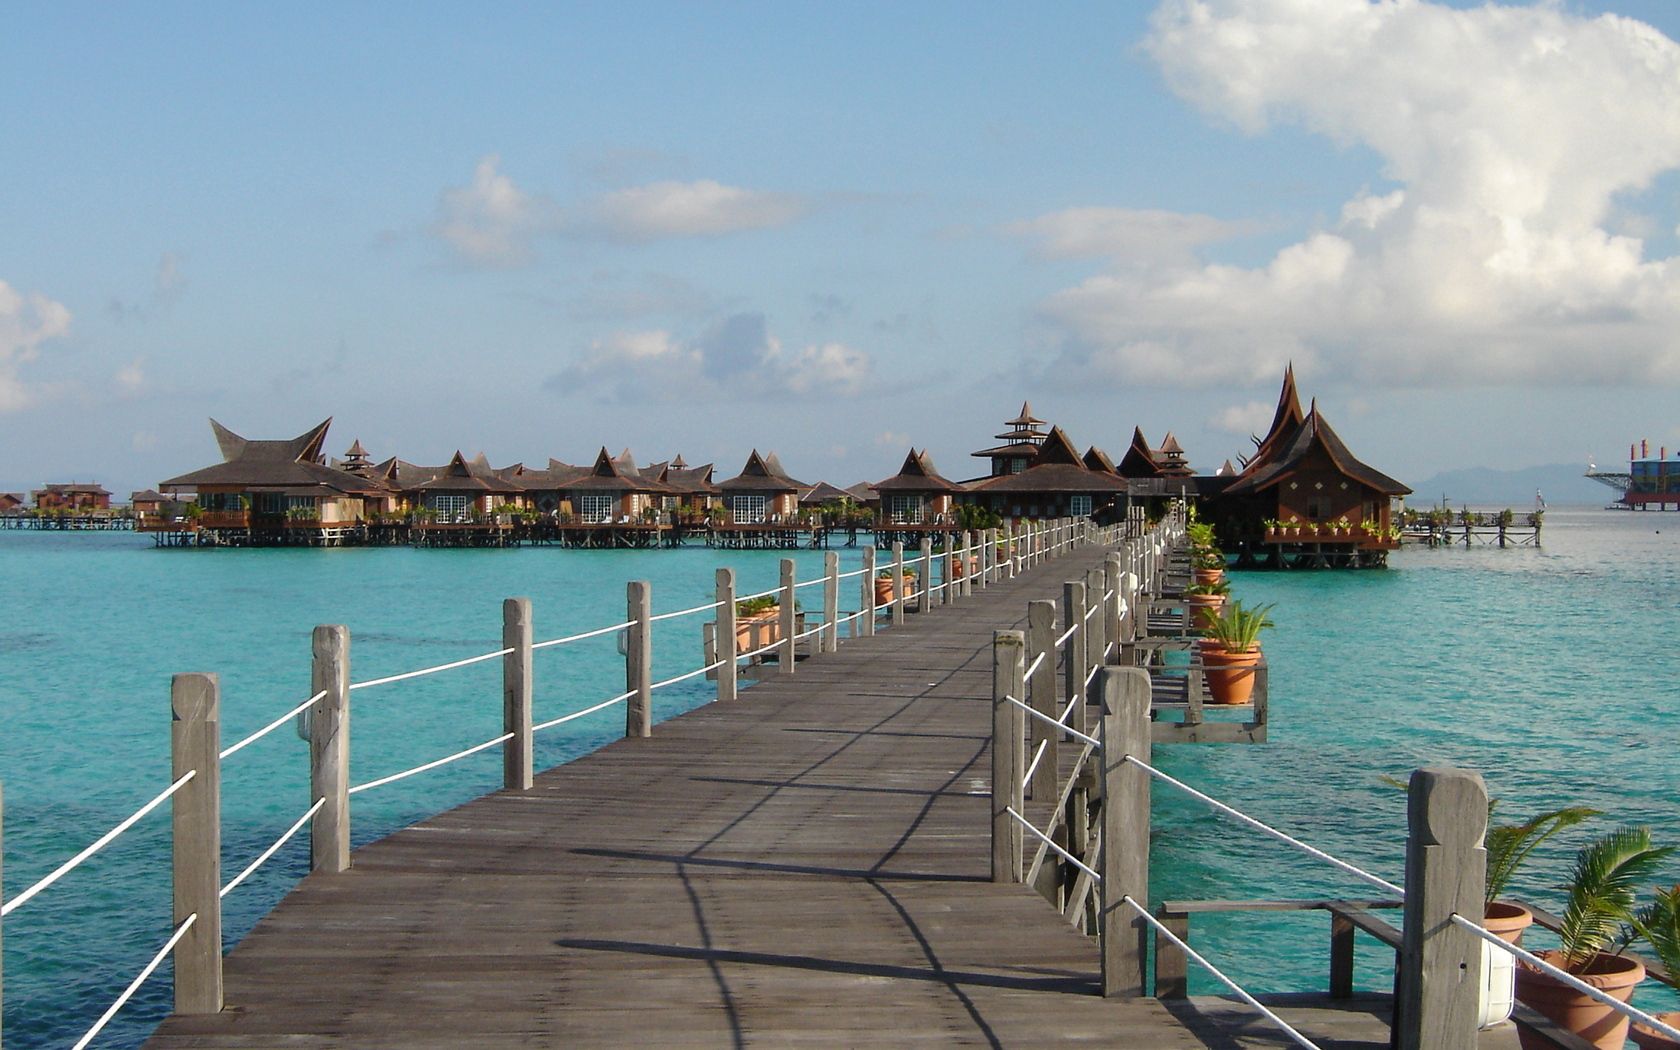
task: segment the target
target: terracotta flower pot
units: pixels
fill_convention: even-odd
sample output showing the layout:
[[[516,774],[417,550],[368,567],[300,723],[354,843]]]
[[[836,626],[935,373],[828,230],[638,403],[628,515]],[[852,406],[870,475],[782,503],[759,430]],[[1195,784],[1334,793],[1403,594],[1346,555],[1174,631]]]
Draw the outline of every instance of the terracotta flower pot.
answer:
[[[889,577],[884,578],[878,577],[875,581],[875,602],[877,606],[883,606],[889,604],[898,596],[907,596],[914,592],[915,576],[907,574],[901,577],[898,595],[894,594],[893,580]]]
[[[1205,614],[1210,613],[1217,616],[1225,600],[1225,596],[1218,594],[1194,594],[1186,596],[1190,626],[1196,627],[1202,624]]]
[[[1259,647],[1247,652],[1235,652],[1210,644],[1204,639],[1201,649],[1204,672],[1212,704],[1238,705],[1248,703],[1251,697],[1256,675],[1255,668],[1262,657]]]
[[[1516,995],[1519,1000],[1603,1050],[1621,1050],[1628,1037],[1629,1019],[1527,964],[1520,963],[1517,969]],[[1645,976],[1645,967],[1637,959],[1600,953],[1592,958],[1584,972],[1576,975],[1583,981],[1623,1003],[1630,998],[1634,988]],[[1519,1041],[1524,1050],[1545,1050],[1551,1046],[1550,1042],[1519,1027]],[[1559,954],[1555,950],[1535,953],[1555,965]]]
[[[1193,570],[1194,580],[1197,585],[1211,585],[1216,584],[1224,577],[1224,570],[1216,568],[1212,569],[1197,568]]]
[[[736,653],[741,654],[751,652],[780,641],[779,607],[772,607],[765,611],[751,615],[738,617],[736,623]]]
[[[1680,1050],[1680,1042],[1642,1024],[1636,1023],[1632,1025],[1630,1034],[1632,1041],[1642,1050]],[[1680,1011],[1656,1014],[1657,1019],[1672,1027],[1680,1028]]]
[[[1532,912],[1523,905],[1502,901],[1496,901],[1486,906],[1483,924],[1484,928],[1512,944],[1520,946],[1523,932],[1534,920]]]

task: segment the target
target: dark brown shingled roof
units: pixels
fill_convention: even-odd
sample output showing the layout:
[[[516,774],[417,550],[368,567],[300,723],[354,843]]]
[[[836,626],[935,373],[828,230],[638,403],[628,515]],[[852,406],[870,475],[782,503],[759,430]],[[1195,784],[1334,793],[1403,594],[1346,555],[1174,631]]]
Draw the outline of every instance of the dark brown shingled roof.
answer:
[[[1084,465],[1090,470],[1114,474],[1118,474],[1116,467],[1106,452],[1093,445],[1088,449],[1083,458]]]
[[[719,489],[725,491],[754,491],[797,492],[806,487],[780,470],[780,464],[774,453],[762,457],[754,448],[740,474],[717,484]]]
[[[1340,472],[1349,478],[1386,495],[1396,496],[1410,494],[1412,489],[1365,464],[1352,454],[1319,412],[1315,403],[1288,443],[1262,463],[1251,463],[1249,471],[1224,491],[1230,495],[1258,493],[1288,479],[1315,448],[1323,449]]]
[[[561,487],[570,490],[611,491],[649,493],[671,493],[670,489],[655,479],[643,477],[634,467],[627,450],[616,458],[611,456],[603,445],[593,466],[587,473],[574,476]],[[624,465],[627,461],[631,464],[628,468]]]
[[[1292,364],[1287,366],[1272,424],[1265,437],[1257,442],[1256,452],[1245,464],[1244,474],[1252,473],[1257,470],[1278,450],[1289,443],[1306,417],[1302,410]]]
[[[425,479],[402,487],[416,492],[437,491],[463,491],[513,494],[523,491],[523,486],[499,476],[480,455],[470,462],[457,450],[449,463]]]
[[[1129,447],[1116,468],[1121,476],[1129,478],[1154,478],[1162,476],[1161,468],[1140,428],[1134,428],[1134,433]]]
[[[1035,458],[1022,472],[985,479],[969,485],[969,491],[989,493],[1116,493],[1126,491],[1125,480],[1117,476],[1088,469],[1060,427],[1053,427]]]
[[[825,482],[819,481],[800,497],[800,503],[806,505],[818,505],[852,498],[850,494],[844,490]]]
[[[379,483],[319,463],[322,445],[331,422],[330,418],[308,432],[289,440],[249,440],[233,432],[212,418],[210,422],[225,462],[160,482],[163,489],[196,488],[203,486],[241,486],[249,489],[327,491],[348,494],[378,493],[385,490]]]
[[[962,487],[939,475],[925,450],[919,452],[912,448],[907,455],[899,473],[872,486],[879,492],[904,491],[943,493],[955,494],[965,491]]]

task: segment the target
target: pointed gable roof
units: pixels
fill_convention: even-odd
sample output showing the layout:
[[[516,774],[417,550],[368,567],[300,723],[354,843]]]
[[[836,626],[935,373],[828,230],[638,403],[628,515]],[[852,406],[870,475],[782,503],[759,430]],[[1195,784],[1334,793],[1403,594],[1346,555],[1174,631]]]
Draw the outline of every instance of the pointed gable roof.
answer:
[[[1339,473],[1353,481],[1389,496],[1400,496],[1412,493],[1410,488],[1364,463],[1354,456],[1320,413],[1315,402],[1287,443],[1262,462],[1251,463],[1249,470],[1225,491],[1232,495],[1252,494],[1266,490],[1286,480],[1302,467],[1315,452],[1322,453]]]
[[[800,497],[800,503],[804,505],[818,505],[852,498],[850,494],[844,490],[823,481],[819,481]]]
[[[1093,445],[1087,451],[1082,460],[1087,469],[1113,474],[1119,473],[1110,457],[1101,449]]]
[[[382,491],[382,485],[346,471],[325,465],[322,461],[322,449],[331,421],[330,417],[307,432],[289,440],[255,440],[242,437],[211,418],[210,423],[225,462],[161,482],[160,488],[233,487],[268,490],[287,489],[295,490],[318,489],[349,494],[359,494]]]
[[[996,476],[970,484],[969,491],[977,492],[1058,494],[1071,493],[1088,493],[1094,496],[1106,496],[1126,491],[1126,482],[1120,477],[1106,472],[1089,469],[1060,427],[1052,427],[1033,460],[1019,473]]]
[[[739,475],[718,484],[721,490],[799,491],[807,486],[788,475],[783,468],[777,455],[773,452],[762,455],[754,448]]]
[[[1274,454],[1289,443],[1305,420],[1291,363],[1287,366],[1273,420],[1265,437],[1257,440],[1255,454],[1245,462],[1244,475],[1259,469]]]
[[[918,492],[955,494],[965,490],[938,473],[926,451],[919,451],[911,447],[898,474],[875,484],[876,492]]]
[[[1140,427],[1135,427],[1131,443],[1116,469],[1121,476],[1129,478],[1156,478],[1162,476],[1162,471]]]
[[[781,471],[779,461],[773,452],[763,457],[755,448],[751,453],[741,473],[718,484],[718,489],[726,491],[751,491],[796,492],[805,487]]]
[[[594,463],[586,472],[574,475],[565,481],[561,487],[570,491],[605,491],[651,493],[664,493],[671,490],[657,479],[643,476],[635,468],[627,450],[614,458],[603,445],[599,451]]]
[[[449,463],[440,468],[431,468],[435,471],[430,477],[404,487],[416,492],[445,491],[487,493],[516,493],[523,490],[523,486],[502,477],[489,467],[486,459],[481,454],[470,461],[457,449]]]

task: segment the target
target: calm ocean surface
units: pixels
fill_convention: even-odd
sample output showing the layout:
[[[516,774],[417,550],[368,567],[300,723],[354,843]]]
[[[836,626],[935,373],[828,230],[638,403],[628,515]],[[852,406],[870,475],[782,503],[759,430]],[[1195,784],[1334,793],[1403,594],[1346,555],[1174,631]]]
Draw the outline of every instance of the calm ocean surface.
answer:
[[[1595,826],[1648,822],[1662,841],[1680,843],[1680,695],[1680,601],[1680,515],[1551,510],[1540,549],[1406,550],[1382,573],[1234,574],[1240,598],[1278,602],[1267,644],[1273,695],[1271,744],[1161,748],[1157,764],[1256,816],[1397,882],[1402,874],[1405,797],[1377,778],[1444,761],[1481,770],[1510,817],[1575,802],[1607,811]],[[621,621],[626,579],[652,579],[656,614],[710,601],[714,568],[734,564],[744,593],[774,586],[780,552],[655,551],[156,550],[145,536],[0,532],[0,571],[11,612],[0,625],[0,775],[5,787],[5,887],[12,897],[168,785],[169,674],[210,670],[222,676],[224,746],[308,697],[310,632],[317,622],[349,625],[356,681],[499,649],[501,598],[529,594],[540,640]],[[4,922],[5,1036],[9,1047],[67,1046],[81,1035],[170,933],[166,808]],[[1155,801],[1154,894],[1157,899],[1381,894],[1160,788]],[[353,782],[398,771],[500,735],[499,663],[495,661],[355,694]],[[306,748],[288,727],[230,758],[224,766],[224,878],[231,877],[308,807]],[[1323,987],[1329,921],[1312,912],[1302,917],[1197,916],[1193,943],[1251,988],[1269,992]],[[356,845],[499,786],[495,751],[356,796]],[[610,637],[536,653],[538,722],[621,692],[622,662]],[[303,874],[306,849],[298,839],[225,901],[230,946]],[[615,708],[538,736],[538,767],[565,761],[621,734],[623,713]],[[107,1029],[98,1046],[136,1045],[169,1007],[167,967]],[[699,666],[699,616],[656,624],[656,680]],[[1538,853],[1518,881],[1519,895],[1560,907],[1556,886],[1582,836]],[[697,680],[655,694],[658,719],[706,702],[711,688]],[[1385,953],[1364,945],[1359,983],[1385,989],[1391,979]],[[1646,989],[1640,1004],[1673,1010],[1680,998]],[[819,571],[821,553],[800,552],[802,579]],[[859,566],[860,552],[845,550],[842,571]],[[1193,974],[1194,992],[1215,991]]]

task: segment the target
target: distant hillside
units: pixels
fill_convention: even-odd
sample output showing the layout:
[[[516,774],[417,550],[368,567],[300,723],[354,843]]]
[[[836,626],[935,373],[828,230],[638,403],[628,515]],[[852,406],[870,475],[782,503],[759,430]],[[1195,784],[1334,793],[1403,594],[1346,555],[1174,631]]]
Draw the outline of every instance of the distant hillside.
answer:
[[[1585,464],[1553,464],[1514,470],[1499,470],[1482,467],[1446,471],[1414,484],[1415,494],[1407,499],[1413,507],[1439,503],[1444,493],[1449,505],[1474,504],[1498,504],[1517,509],[1532,507],[1536,489],[1543,493],[1548,504],[1578,504],[1603,505],[1616,497],[1614,491],[1583,476]]]

